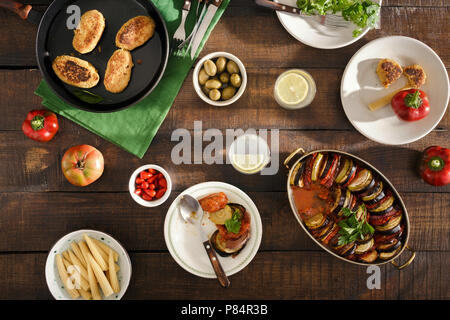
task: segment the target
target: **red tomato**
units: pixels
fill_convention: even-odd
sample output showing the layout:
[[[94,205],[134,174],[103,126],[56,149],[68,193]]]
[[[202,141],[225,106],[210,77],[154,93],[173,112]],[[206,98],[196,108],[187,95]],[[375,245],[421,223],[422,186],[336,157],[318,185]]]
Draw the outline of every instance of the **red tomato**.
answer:
[[[158,180],[158,185],[163,188],[167,188],[167,182],[165,178],[162,178]]]
[[[154,189],[156,188],[155,184],[151,183],[153,184],[149,184],[149,189],[155,190]]]
[[[149,201],[153,200],[153,198],[149,196],[145,193],[143,195],[142,193],[142,198],[147,201]]]
[[[67,150],[62,158],[61,167],[64,175],[70,183],[76,186],[86,186],[97,180],[102,174],[104,170],[104,159],[102,153],[94,147],[87,145],[81,145],[75,146]]]
[[[154,196],[155,198],[156,192],[155,190],[145,189],[144,192],[149,196],[153,198]]]
[[[152,174],[150,174],[150,173],[146,171],[142,171],[140,174],[140,178],[146,180],[152,176]]]
[[[142,184],[144,181],[142,178],[138,177],[138,179],[137,177],[135,183],[138,185]]]
[[[416,121],[422,119],[428,115],[430,111],[430,107],[427,95],[423,91],[416,89],[410,89],[401,91],[394,96],[391,102],[392,107],[394,111],[400,119],[407,121]]]
[[[139,189],[136,189],[134,193],[137,195],[141,195],[142,193],[142,189],[138,188]]]
[[[163,188],[161,189],[159,189],[156,193],[155,198],[159,199],[160,198],[164,195],[167,189]]]

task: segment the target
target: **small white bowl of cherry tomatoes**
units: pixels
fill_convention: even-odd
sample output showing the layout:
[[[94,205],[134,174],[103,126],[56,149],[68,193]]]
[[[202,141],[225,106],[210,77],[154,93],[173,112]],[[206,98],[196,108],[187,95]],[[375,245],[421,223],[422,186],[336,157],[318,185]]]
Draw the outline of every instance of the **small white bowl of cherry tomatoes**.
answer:
[[[142,166],[135,170],[131,176],[129,183],[129,192],[133,199],[140,205],[148,207],[155,207],[160,205],[166,201],[171,193],[172,183],[169,174],[161,166],[149,164]]]

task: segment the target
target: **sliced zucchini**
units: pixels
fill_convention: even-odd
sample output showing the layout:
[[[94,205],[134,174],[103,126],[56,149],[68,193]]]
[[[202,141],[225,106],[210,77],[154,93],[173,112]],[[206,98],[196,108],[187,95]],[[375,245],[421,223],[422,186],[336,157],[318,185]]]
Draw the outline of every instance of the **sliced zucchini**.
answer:
[[[341,187],[340,189],[339,187],[334,190],[333,194],[335,198],[335,200],[333,204],[330,209],[330,212],[332,212],[341,206],[341,208],[345,200]]]
[[[400,212],[397,216],[397,214],[393,216],[384,224],[379,226],[375,226],[375,228],[377,231],[384,232],[395,229],[396,227],[400,225],[402,218],[402,213]]]
[[[393,205],[395,198],[392,193],[393,192],[387,191],[386,196],[375,204],[373,205],[367,205],[368,208],[371,213],[378,213],[382,212],[386,210]]]
[[[362,254],[368,251],[373,247],[374,243],[374,241],[372,237],[370,240],[364,243],[358,244],[357,245],[355,249],[355,254]]]
[[[347,189],[344,190],[346,190],[345,194],[345,198],[344,203],[342,207],[338,213],[337,214],[338,216],[342,216],[343,213],[342,208],[349,208],[349,207],[351,204],[353,197],[352,193]]]
[[[369,183],[364,187],[360,190],[356,191],[353,191],[360,196],[373,188],[377,182],[377,180],[372,176]]]
[[[303,187],[302,177],[304,168],[305,168],[304,162],[299,162],[295,167],[292,173],[290,183],[291,186],[296,186]]]
[[[387,231],[383,231],[377,230],[376,226],[375,228],[379,234],[384,235],[392,235],[400,231],[401,231],[401,224],[398,225],[391,229],[385,230]]]
[[[320,240],[325,244],[328,244],[331,239],[335,236],[339,229],[339,226],[335,223],[334,222],[332,226],[330,229],[327,233],[322,236]]]
[[[361,221],[364,216],[366,216],[367,210],[366,206],[362,203],[358,206],[358,208],[356,212],[356,217],[358,221]]]
[[[346,158],[345,159],[343,162],[341,160],[341,165],[338,171],[338,173],[335,179],[335,182],[339,184],[340,183],[341,183],[346,176],[346,174],[348,171],[352,163],[350,159]]]
[[[370,263],[372,263],[377,260],[378,256],[378,252],[376,250],[372,250],[365,253],[360,256],[358,256],[358,259],[363,262]]]
[[[344,257],[354,254],[357,244],[353,242],[347,245],[343,248],[340,250],[339,254]]]
[[[373,178],[372,175],[371,171],[367,169],[363,169],[358,172],[357,173],[355,177],[348,185],[348,189],[353,192],[356,192],[362,190],[368,186],[371,182]]]
[[[311,177],[311,181],[317,181],[319,177],[319,174],[321,170],[323,163],[323,161],[325,157],[323,153],[318,153],[314,160],[313,164],[312,165]]]
[[[333,157],[329,154],[328,153],[325,155],[325,159],[323,161],[323,165],[320,171],[319,176],[320,179],[324,178],[326,175],[326,174],[330,168],[333,161]]]
[[[306,226],[310,229],[316,229],[321,227],[322,226],[323,226],[327,219],[327,216],[321,213],[319,213],[310,218],[305,220],[305,222]]]
[[[393,258],[401,249],[402,248],[401,245],[395,249],[389,252],[379,252],[379,258],[383,260],[387,260]]]
[[[332,219],[327,216],[327,218],[325,222],[318,228],[312,230],[311,233],[315,238],[319,238],[326,233],[332,228],[334,222],[332,222]]]
[[[363,201],[366,202],[370,201],[376,198],[383,190],[383,182],[380,180],[378,180],[374,186],[374,187],[367,191],[366,193],[362,194],[361,195]]]
[[[233,209],[228,205],[225,206],[225,207],[219,210],[212,213],[209,213],[209,219],[215,224],[220,225],[224,225],[226,221],[232,218],[233,213]]]

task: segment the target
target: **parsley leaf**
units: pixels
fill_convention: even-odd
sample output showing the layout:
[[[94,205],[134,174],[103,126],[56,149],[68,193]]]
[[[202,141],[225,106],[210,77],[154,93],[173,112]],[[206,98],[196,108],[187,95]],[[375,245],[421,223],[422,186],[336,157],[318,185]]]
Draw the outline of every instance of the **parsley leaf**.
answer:
[[[225,221],[225,226],[227,230],[228,231],[236,234],[239,233],[241,226],[241,222],[242,218],[240,212],[237,210],[235,210],[231,218]]]
[[[356,216],[357,211],[354,212],[347,208],[343,208],[342,211],[344,216],[349,218],[338,222],[338,226],[340,227],[339,232],[338,245],[344,245],[352,242],[358,239],[364,240],[367,234],[374,234],[374,229],[366,220],[367,210],[359,221]]]
[[[297,6],[304,14],[313,15],[318,15],[335,14],[340,12],[344,20],[351,22],[358,27],[353,32],[353,36],[356,37],[361,33],[363,29],[367,27],[372,28],[376,27],[379,20],[380,10],[380,5],[369,0],[297,0]]]

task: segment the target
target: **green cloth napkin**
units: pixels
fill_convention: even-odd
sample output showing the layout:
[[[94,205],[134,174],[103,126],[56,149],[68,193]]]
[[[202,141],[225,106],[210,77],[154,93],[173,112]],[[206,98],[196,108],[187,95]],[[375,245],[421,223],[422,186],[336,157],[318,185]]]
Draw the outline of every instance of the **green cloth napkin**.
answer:
[[[43,80],[34,93],[43,99],[42,104],[51,110],[69,119],[140,158],[143,157],[170,108],[195,60],[191,61],[190,56],[186,54],[186,58],[181,58],[170,56],[163,76],[158,85],[150,95],[135,105],[121,111],[110,113],[94,113],[80,110],[69,105],[61,100]],[[181,20],[181,10],[184,0],[151,0],[161,13],[166,22],[169,34],[170,41]],[[230,0],[225,0],[217,11],[197,51],[197,57],[228,4]],[[195,14],[197,2],[193,0],[190,14],[186,22],[187,35],[193,29],[195,22]]]

